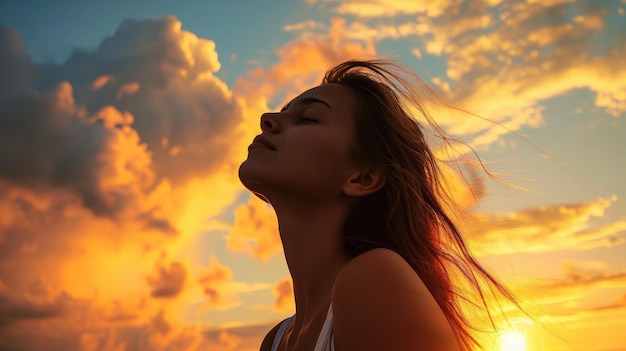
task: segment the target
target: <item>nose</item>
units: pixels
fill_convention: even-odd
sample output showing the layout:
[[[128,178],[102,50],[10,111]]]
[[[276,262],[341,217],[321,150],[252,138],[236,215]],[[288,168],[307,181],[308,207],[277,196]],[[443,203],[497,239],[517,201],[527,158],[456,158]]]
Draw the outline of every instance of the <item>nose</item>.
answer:
[[[280,124],[278,120],[274,115],[274,113],[264,113],[261,117],[261,130],[267,132],[271,132],[276,133],[280,131]]]

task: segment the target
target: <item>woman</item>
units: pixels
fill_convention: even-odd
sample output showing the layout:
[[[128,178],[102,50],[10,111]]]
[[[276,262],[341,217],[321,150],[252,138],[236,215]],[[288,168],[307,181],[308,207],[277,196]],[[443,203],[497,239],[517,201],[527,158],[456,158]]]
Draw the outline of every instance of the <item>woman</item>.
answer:
[[[415,75],[396,64],[383,61],[348,61],[329,70],[320,85],[300,94],[277,113],[266,113],[261,116],[261,134],[255,138],[239,171],[241,181],[252,192],[272,205],[276,212],[286,260],[293,280],[296,314],[279,324],[268,333],[261,347],[261,351],[324,350],[350,351],[355,350],[469,350],[477,344],[471,333],[471,326],[459,307],[459,289],[454,272],[461,272],[465,282],[479,293],[481,306],[487,306],[480,283],[485,281],[508,296],[505,290],[469,255],[461,236],[448,211],[451,207],[441,183],[437,162],[426,141],[423,129],[408,112],[417,111],[430,121],[420,99],[430,92],[421,81],[415,84],[404,79]]]

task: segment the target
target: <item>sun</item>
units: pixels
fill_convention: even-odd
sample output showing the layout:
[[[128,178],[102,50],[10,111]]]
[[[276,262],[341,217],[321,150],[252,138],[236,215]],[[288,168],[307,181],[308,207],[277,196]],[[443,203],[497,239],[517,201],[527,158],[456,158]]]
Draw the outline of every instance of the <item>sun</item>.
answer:
[[[500,333],[499,337],[500,343],[500,351],[527,351],[527,345],[526,340],[523,334],[517,331],[507,331]]]

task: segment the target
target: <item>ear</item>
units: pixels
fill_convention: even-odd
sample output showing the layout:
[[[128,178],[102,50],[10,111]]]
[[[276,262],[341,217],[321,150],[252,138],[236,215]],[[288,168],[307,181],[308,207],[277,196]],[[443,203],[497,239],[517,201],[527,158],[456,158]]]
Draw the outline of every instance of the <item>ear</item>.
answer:
[[[343,186],[343,191],[345,195],[352,197],[359,197],[369,195],[376,192],[382,188],[385,184],[386,179],[382,173],[378,168],[370,167],[364,167],[357,170],[346,179]]]

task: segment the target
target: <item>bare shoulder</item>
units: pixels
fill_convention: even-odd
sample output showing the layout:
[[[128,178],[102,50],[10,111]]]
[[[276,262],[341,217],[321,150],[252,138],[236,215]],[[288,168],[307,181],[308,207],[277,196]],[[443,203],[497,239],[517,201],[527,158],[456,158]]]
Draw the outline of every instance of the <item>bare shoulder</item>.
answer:
[[[410,265],[397,253],[391,250],[381,248],[368,251],[354,258],[346,264],[336,279],[332,298],[333,304],[335,345],[338,351],[363,350],[408,350],[457,351],[458,347],[450,325],[431,293]]]
[[[420,278],[406,261],[397,253],[388,249],[381,248],[368,251],[354,258],[345,265],[339,274],[335,282],[334,291],[335,297],[340,297],[345,293],[349,294],[358,292],[361,296],[364,292],[357,289],[369,286],[368,295],[383,291],[387,293],[394,292],[404,295],[411,296],[415,293],[422,294],[432,297],[430,293]]]
[[[347,263],[342,271],[342,275],[349,277],[353,274],[363,270],[386,270],[390,268],[400,269],[402,270],[407,269],[413,272],[413,271],[409,264],[397,253],[389,249],[381,248],[370,250],[354,258]]]

